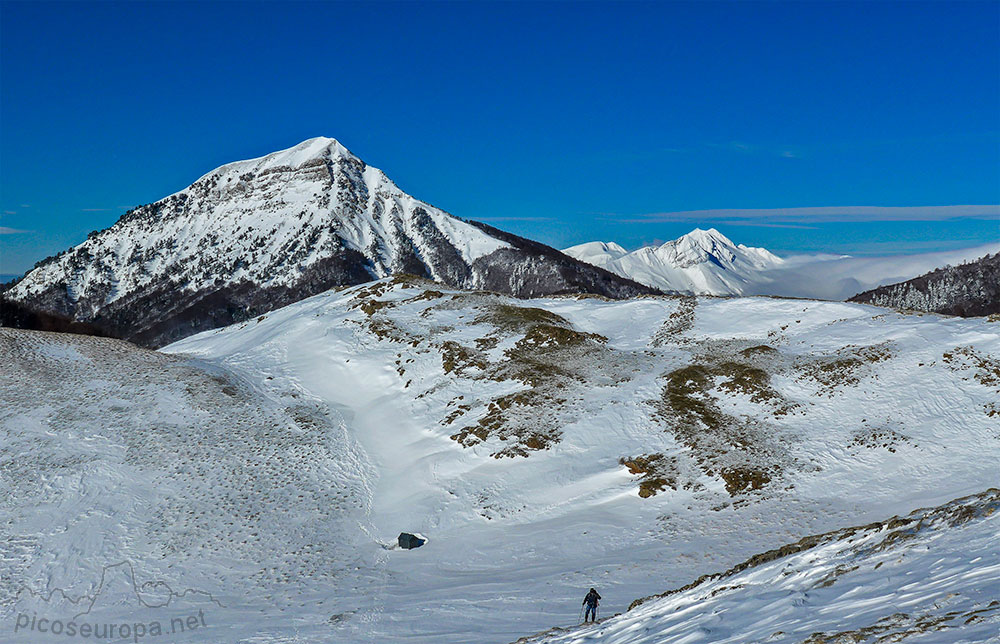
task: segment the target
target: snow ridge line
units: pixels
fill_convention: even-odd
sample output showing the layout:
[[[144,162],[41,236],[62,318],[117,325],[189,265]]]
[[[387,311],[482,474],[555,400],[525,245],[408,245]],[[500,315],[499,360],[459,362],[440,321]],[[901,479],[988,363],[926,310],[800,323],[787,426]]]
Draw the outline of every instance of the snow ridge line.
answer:
[[[745,570],[750,569],[786,556],[806,551],[828,543],[849,538],[861,532],[876,532],[884,530],[892,531],[917,521],[917,525],[912,529],[918,532],[924,525],[925,519],[934,519],[953,508],[982,506],[984,512],[988,515],[1000,507],[1000,489],[989,488],[983,492],[959,498],[934,508],[923,508],[915,510],[905,517],[895,516],[888,519],[864,525],[847,527],[816,535],[807,536],[796,542],[755,555],[723,572],[703,575],[696,580],[682,587],[659,594],[636,599],[629,605],[629,611],[650,600],[665,597],[696,588],[706,582],[730,577]]]
[[[574,627],[556,627],[515,640],[512,644],[536,644],[544,642],[553,636],[563,636],[578,630],[586,629],[593,630],[595,626],[617,619],[652,600],[661,599],[689,591],[710,582],[728,578],[750,569],[790,556],[811,550],[821,546],[852,538],[860,534],[866,537],[872,537],[884,531],[887,535],[880,544],[860,550],[860,554],[870,553],[895,541],[915,536],[922,530],[940,521],[948,521],[949,526],[956,526],[971,520],[985,518],[1000,510],[1000,489],[991,487],[982,492],[961,497],[936,507],[916,509],[904,517],[897,516],[863,525],[842,528],[824,533],[805,537],[796,542],[755,555],[723,572],[707,574],[684,586],[634,600],[629,606],[625,613],[619,613],[591,624]]]

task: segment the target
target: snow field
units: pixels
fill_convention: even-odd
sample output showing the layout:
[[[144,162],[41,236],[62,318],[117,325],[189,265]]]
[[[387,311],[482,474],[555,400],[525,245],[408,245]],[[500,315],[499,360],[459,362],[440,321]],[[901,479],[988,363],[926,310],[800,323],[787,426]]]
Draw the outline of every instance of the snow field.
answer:
[[[247,370],[284,373],[300,387],[341,413],[377,472],[370,518],[375,533],[389,540],[401,530],[420,530],[433,540],[427,547],[387,559],[385,566],[397,583],[387,589],[386,611],[369,633],[418,641],[508,641],[528,632],[575,619],[577,594],[594,584],[603,590],[606,613],[623,610],[630,600],[723,568],[755,552],[833,528],[876,519],[981,490],[994,476],[998,434],[983,405],[998,393],[943,363],[942,354],[956,346],[973,346],[988,356],[998,353],[997,331],[985,321],[901,315],[859,305],[752,298],[696,301],[691,328],[652,348],[650,340],[681,304],[674,298],[651,298],[620,302],[567,298],[509,302],[516,306],[537,307],[565,317],[576,330],[605,335],[611,361],[628,366],[628,377],[609,386],[587,386],[583,400],[573,398],[556,412],[562,437],[552,447],[515,459],[490,457],[504,443],[493,437],[474,447],[462,448],[449,438],[455,426],[443,423],[458,397],[480,403],[461,420],[484,412],[488,399],[524,386],[475,378],[476,371],[445,375],[440,351],[380,337],[369,332],[371,321],[388,321],[408,337],[426,338],[432,326],[448,339],[468,345],[491,329],[474,323],[484,303],[447,288],[438,296],[416,297],[423,289],[395,287],[374,299],[395,303],[368,315],[353,307],[359,289],[321,295],[269,315],[266,320],[192,337],[168,348]],[[772,344],[779,354],[771,384],[798,407],[782,417],[739,393],[719,399],[734,418],[754,417],[775,438],[784,472],[765,489],[730,496],[721,481],[688,462],[692,488],[668,489],[644,500],[636,496],[636,478],[618,463],[622,457],[657,452],[685,459],[687,451],[653,415],[646,402],[661,394],[664,373],[695,361],[724,359],[740,347]],[[817,361],[846,361],[845,372],[824,383],[809,377],[807,367]],[[433,308],[455,294],[458,303]],[[858,350],[884,351],[870,359]],[[359,631],[344,631],[343,638],[360,637]]]

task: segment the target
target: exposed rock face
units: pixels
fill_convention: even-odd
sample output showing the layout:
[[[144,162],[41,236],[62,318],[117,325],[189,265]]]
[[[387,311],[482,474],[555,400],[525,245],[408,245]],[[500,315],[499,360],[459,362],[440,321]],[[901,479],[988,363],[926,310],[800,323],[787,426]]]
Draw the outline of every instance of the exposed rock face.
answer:
[[[410,273],[457,287],[493,290],[521,297],[563,293],[590,292],[618,299],[656,291],[566,256],[553,249],[477,223],[462,221],[401,191],[383,172],[366,164],[333,139],[315,137],[289,149],[256,159],[228,164],[210,172],[185,189],[152,204],[129,211],[110,228],[91,234],[85,242],[41,263],[6,292],[3,297],[33,311],[90,324],[103,332],[148,346],[160,346],[198,332],[247,319],[336,286],[357,284],[397,273]]]
[[[1000,253],[986,256],[975,261],[952,267],[945,267],[904,282],[884,286],[855,295],[849,300],[888,307],[927,311],[966,317],[989,315],[1000,313]]]

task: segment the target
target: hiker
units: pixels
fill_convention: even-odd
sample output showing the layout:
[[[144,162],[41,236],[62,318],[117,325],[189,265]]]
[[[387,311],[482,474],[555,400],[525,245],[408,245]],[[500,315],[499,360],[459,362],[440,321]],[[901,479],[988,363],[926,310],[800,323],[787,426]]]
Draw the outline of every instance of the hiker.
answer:
[[[597,607],[601,597],[593,587],[592,587],[582,602],[586,605],[585,618],[585,624],[588,620],[589,617],[591,622],[592,621],[596,622]]]

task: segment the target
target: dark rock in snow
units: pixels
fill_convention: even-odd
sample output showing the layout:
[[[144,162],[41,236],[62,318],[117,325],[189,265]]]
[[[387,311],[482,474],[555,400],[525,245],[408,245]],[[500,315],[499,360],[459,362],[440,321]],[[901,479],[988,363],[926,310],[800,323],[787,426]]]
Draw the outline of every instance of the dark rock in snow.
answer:
[[[413,534],[402,532],[398,538],[398,545],[404,549],[412,549],[424,545],[425,540],[420,538]]]

